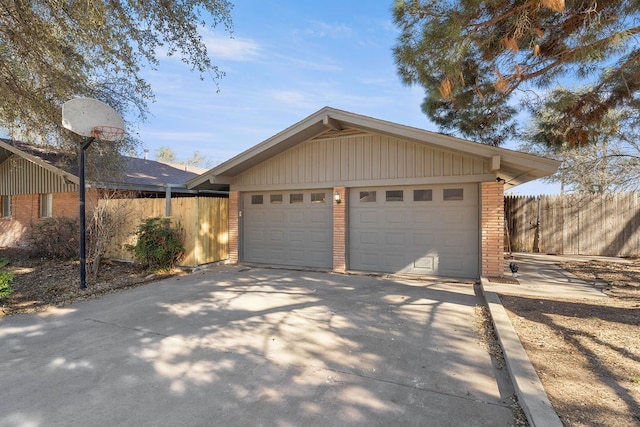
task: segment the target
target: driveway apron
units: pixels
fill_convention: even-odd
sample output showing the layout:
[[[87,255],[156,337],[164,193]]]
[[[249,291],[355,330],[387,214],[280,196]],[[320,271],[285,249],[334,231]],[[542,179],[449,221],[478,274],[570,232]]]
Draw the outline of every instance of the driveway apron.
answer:
[[[476,306],[483,304],[472,284],[409,280],[232,266],[175,278],[38,314],[12,316],[0,320],[0,426],[197,425],[249,426],[346,425],[505,426],[515,424],[510,407],[513,390],[505,369],[496,366],[483,346],[477,330]]]

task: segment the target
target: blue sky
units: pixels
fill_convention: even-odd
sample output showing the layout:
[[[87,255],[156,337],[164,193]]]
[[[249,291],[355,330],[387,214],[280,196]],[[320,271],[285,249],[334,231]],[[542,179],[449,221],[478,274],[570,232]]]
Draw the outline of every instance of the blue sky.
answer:
[[[168,146],[175,151],[179,159],[189,158],[197,149],[213,166],[272,136],[325,106],[329,106],[377,118],[433,131],[438,130],[420,110],[423,94],[422,88],[402,86],[396,71],[391,49],[399,32],[392,23],[391,0],[341,0],[308,1],[288,0],[236,0],[232,14],[234,25],[233,39],[222,29],[204,29],[203,35],[214,63],[227,75],[216,84],[209,78],[202,80],[177,58],[163,58],[158,70],[147,70],[143,74],[154,90],[156,102],[150,105],[151,117],[137,129],[152,159],[157,147]],[[535,182],[515,188],[517,194],[547,194],[560,192],[558,187]],[[504,148],[517,148],[512,143]]]

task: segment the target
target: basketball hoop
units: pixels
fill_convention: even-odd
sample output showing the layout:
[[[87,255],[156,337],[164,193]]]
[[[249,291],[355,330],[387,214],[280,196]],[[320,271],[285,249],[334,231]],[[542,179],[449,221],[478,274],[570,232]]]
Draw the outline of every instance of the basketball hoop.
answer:
[[[119,142],[124,138],[125,134],[125,130],[121,128],[113,126],[94,126],[91,132],[91,136],[97,139],[105,141]]]
[[[103,102],[92,98],[76,98],[65,102],[62,106],[62,126],[74,133],[83,137],[83,141],[79,146],[79,189],[80,261],[80,289],[84,289],[86,285],[86,222],[85,201],[86,197],[85,172],[85,153],[94,139],[115,142],[121,141],[125,135],[124,129],[125,125],[124,121],[120,114],[111,107]],[[100,122],[103,125],[95,125]]]

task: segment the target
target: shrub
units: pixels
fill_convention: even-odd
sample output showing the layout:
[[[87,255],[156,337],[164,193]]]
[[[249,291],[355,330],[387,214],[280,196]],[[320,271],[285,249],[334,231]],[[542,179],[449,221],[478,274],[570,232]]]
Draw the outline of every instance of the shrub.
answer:
[[[151,218],[143,220],[136,231],[137,241],[134,245],[126,245],[127,250],[131,251],[136,261],[140,263],[143,267],[155,270],[169,270],[175,266],[184,253],[184,249],[180,234],[177,230],[170,228],[170,220],[167,218]]]
[[[14,275],[13,272],[5,271],[0,271],[0,300],[7,298],[11,295],[12,291],[11,285],[13,280]],[[2,268],[8,264],[8,260],[5,258],[0,258],[0,268]]]
[[[66,217],[58,217],[54,218],[48,218],[39,223],[32,225],[27,237],[27,240],[30,251],[35,255],[50,258],[72,259],[79,256],[79,224],[77,219]]]

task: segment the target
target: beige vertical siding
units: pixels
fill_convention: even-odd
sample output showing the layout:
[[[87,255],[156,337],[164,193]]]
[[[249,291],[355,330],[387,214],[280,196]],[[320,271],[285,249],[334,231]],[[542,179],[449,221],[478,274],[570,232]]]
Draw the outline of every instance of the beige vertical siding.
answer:
[[[361,134],[341,137],[313,139],[298,145],[258,165],[235,178],[234,184],[244,186],[299,184],[370,181],[384,179],[397,180],[428,177],[446,177],[480,175],[488,173],[488,165],[486,161],[474,157],[435,148],[430,146],[380,134]]]
[[[14,156],[7,161],[0,164],[0,194],[4,195],[27,194],[50,193],[62,193],[78,191],[77,185],[66,181],[62,177],[51,172],[23,158]]]

